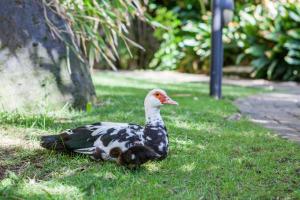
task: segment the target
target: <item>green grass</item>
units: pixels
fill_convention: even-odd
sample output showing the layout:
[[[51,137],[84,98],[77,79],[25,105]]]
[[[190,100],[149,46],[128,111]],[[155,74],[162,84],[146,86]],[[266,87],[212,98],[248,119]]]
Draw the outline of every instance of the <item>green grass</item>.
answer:
[[[232,100],[238,97],[261,92],[256,89],[228,86],[224,87],[225,98],[219,102],[208,97],[208,85],[199,83],[165,84],[126,78],[110,73],[101,72],[94,76],[99,105],[87,113],[74,111],[33,115],[24,115],[8,113],[0,113],[0,135],[2,141],[0,147],[0,170],[7,169],[0,185],[0,199],[131,199],[300,199],[300,145],[281,139],[269,131],[243,118],[238,121],[229,121],[225,119],[238,111],[232,104]],[[95,162],[84,156],[70,156],[47,151],[38,147],[39,136],[51,133],[58,133],[64,129],[101,121],[107,121],[144,123],[143,100],[148,90],[159,87],[165,89],[171,97],[180,103],[179,107],[165,106],[162,110],[162,115],[167,126],[170,139],[170,153],[166,160],[149,163],[137,170],[131,171],[112,163],[105,163]]]

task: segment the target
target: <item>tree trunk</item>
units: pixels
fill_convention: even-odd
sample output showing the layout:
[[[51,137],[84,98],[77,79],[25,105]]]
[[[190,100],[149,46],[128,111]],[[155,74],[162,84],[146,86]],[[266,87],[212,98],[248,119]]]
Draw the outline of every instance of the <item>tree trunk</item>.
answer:
[[[0,3],[0,99],[0,110],[13,111],[11,110],[25,111],[29,110],[54,109],[60,108],[66,104],[70,104],[79,109],[84,109],[87,103],[92,101],[95,96],[95,90],[92,82],[88,64],[74,53],[73,49],[77,48],[75,44],[68,49],[66,43],[57,37],[54,32],[50,30],[48,21],[54,26],[64,31],[63,37],[70,45],[72,42],[72,32],[68,27],[66,21],[44,5],[41,0],[1,0]]]

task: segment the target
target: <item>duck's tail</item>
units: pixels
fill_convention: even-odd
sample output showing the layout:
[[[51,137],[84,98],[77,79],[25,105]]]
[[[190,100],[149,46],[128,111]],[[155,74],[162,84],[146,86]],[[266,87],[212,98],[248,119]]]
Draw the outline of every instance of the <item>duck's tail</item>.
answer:
[[[119,158],[118,159],[119,164],[124,165],[130,168],[134,168],[138,167],[143,164],[147,162],[147,161],[159,159],[160,157],[160,155],[158,154],[152,149],[146,146],[140,145],[136,146],[134,146],[130,148],[126,151],[120,154]]]
[[[67,150],[64,144],[64,137],[63,139],[62,135],[50,135],[46,136],[42,136],[41,139],[40,145],[44,148],[51,150],[55,150],[61,152],[65,151]]]

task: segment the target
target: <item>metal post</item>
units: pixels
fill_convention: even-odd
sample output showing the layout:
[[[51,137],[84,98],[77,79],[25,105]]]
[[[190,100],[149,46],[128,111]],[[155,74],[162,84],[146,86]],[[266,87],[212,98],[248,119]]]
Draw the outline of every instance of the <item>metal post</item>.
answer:
[[[222,79],[223,57],[223,51],[224,53],[222,38],[222,32],[223,26],[227,25],[233,18],[234,2],[233,0],[212,0],[212,10],[213,16],[212,14],[211,41],[211,62],[210,85],[210,95],[219,100],[222,96]]]
[[[212,5],[213,16],[212,17],[212,27],[211,34],[212,32],[211,43],[211,61],[210,82],[210,96],[215,97],[213,98],[220,99],[222,96],[222,77],[223,57],[223,53],[222,32],[222,14],[221,1],[223,0],[213,0]]]

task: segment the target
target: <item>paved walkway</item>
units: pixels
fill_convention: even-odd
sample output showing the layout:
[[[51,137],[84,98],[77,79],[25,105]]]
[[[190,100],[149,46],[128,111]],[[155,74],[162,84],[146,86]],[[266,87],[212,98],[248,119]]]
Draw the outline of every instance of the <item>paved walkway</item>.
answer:
[[[268,128],[272,129],[284,138],[299,142],[300,142],[300,85],[293,83],[275,83],[269,82],[267,85],[274,88],[273,92],[263,94],[255,95],[240,99],[236,100],[235,103],[238,107],[242,114],[249,116],[252,121],[259,123]]]
[[[300,142],[300,85],[293,82],[278,83],[262,80],[251,80],[231,79],[225,78],[223,82],[227,84],[250,87],[268,88],[271,92],[251,96],[244,98],[238,99],[234,102],[242,114],[248,116],[253,121],[273,130],[284,138],[299,142]],[[143,71],[125,72],[123,70],[122,75],[130,77],[139,77],[142,79],[147,79],[165,82],[172,82],[176,83],[181,82],[208,82],[209,78],[204,75],[185,74],[174,72],[161,72]]]

